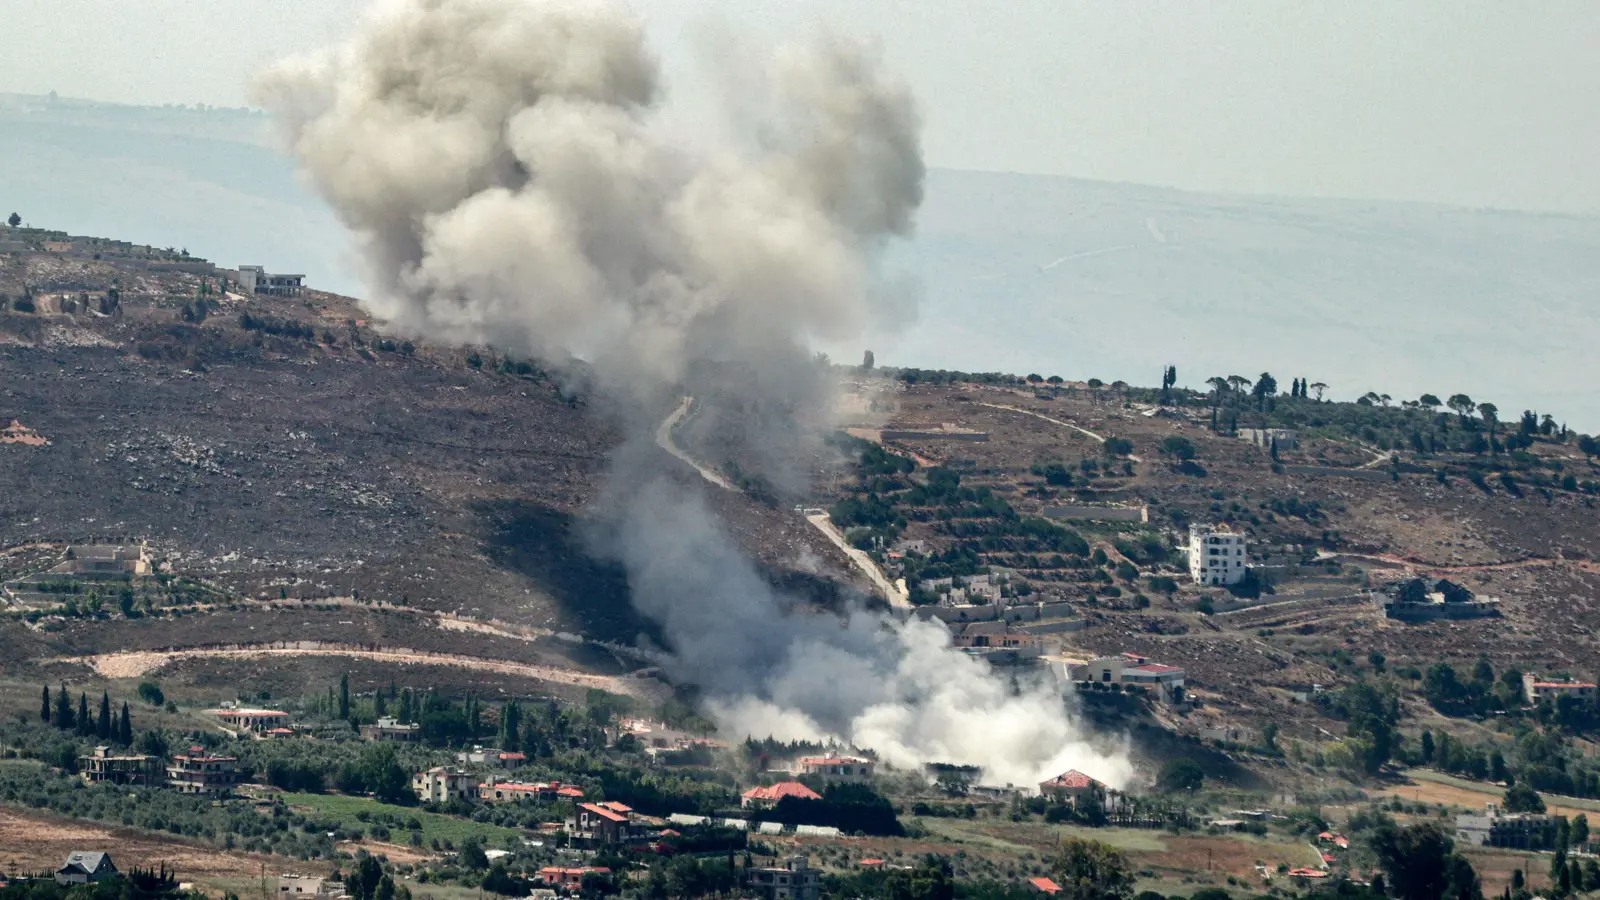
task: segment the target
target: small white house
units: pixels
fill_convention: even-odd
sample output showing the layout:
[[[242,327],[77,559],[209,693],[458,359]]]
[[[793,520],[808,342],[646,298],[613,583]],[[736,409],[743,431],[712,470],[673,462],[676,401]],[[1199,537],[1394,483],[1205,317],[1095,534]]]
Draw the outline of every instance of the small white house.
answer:
[[[1213,527],[1191,526],[1188,551],[1191,576],[1196,585],[1233,585],[1243,580],[1248,569],[1247,540],[1244,534],[1225,527]]]

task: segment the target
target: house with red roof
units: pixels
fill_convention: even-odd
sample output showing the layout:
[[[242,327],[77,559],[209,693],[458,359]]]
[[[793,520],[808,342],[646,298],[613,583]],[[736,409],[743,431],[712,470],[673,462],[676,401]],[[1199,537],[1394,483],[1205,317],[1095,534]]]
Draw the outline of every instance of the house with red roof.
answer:
[[[1584,700],[1592,700],[1596,692],[1596,684],[1592,682],[1542,679],[1534,673],[1526,673],[1523,677],[1524,691],[1528,704],[1536,705],[1545,700],[1553,701],[1560,696],[1569,696]]]
[[[572,818],[567,820],[567,830],[574,843],[589,846],[603,846],[625,842],[632,837],[631,809],[619,803],[600,804],[584,803],[578,805]]]
[[[743,793],[741,800],[741,807],[759,809],[770,808],[787,796],[805,800],[820,800],[821,796],[805,785],[797,781],[786,781],[769,786],[755,787]]]
[[[1057,802],[1076,804],[1081,797],[1089,793],[1098,792],[1103,795],[1107,789],[1106,785],[1086,774],[1074,769],[1063,773],[1039,784],[1040,794]]]
[[[582,877],[587,874],[609,875],[611,870],[605,867],[583,867],[571,868],[554,866],[541,868],[536,876],[537,880],[551,887],[560,887],[575,890],[581,887]]]
[[[1046,877],[1038,877],[1027,880],[1031,889],[1042,894],[1053,896],[1061,892],[1062,888],[1052,880]]]
[[[558,781],[533,783],[503,780],[491,776],[487,781],[479,784],[477,794],[479,799],[494,804],[532,800],[547,802],[558,800],[578,800],[584,797],[583,789],[570,785],[565,785]]]

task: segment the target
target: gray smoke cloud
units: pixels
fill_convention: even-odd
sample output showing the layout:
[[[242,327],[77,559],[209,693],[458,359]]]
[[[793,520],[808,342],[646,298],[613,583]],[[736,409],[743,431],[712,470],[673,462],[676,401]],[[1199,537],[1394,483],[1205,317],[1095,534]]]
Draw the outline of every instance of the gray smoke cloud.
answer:
[[[804,365],[809,341],[856,337],[878,303],[873,263],[883,243],[908,233],[923,195],[918,115],[907,88],[884,74],[871,47],[828,35],[777,52],[737,81],[739,122],[716,139],[692,139],[663,102],[659,72],[638,20],[611,5],[533,0],[402,0],[388,6],[349,44],[273,67],[259,82],[259,99],[276,113],[304,170],[356,237],[369,270],[369,310],[393,333],[558,361],[577,356],[589,362],[602,390],[636,417],[706,361],[743,363],[762,373],[742,386],[753,401],[822,404],[814,367]],[[958,760],[983,765],[991,778],[1023,784],[1072,766],[1119,784],[1131,774],[1124,755],[1097,751],[1051,688],[1017,689],[953,647],[943,626],[858,610],[843,618],[817,614],[772,591],[696,497],[661,478],[661,463],[636,448],[621,453],[610,494],[609,548],[626,564],[637,609],[658,622],[671,645],[670,674],[703,688],[711,711],[729,732],[788,737],[830,737],[874,750],[896,765]],[[639,420],[633,432],[639,445],[654,428]]]

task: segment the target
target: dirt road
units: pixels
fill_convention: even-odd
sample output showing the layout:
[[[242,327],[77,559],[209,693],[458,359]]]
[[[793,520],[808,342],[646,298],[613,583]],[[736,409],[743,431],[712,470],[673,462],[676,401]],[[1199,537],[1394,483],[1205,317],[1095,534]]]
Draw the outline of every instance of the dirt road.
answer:
[[[655,441],[664,450],[692,467],[707,481],[720,488],[731,491],[737,491],[736,486],[712,469],[701,464],[676,444],[672,435],[673,430],[690,412],[694,400],[693,396],[684,396],[679,406],[662,423],[658,428]]]
[[[890,581],[866,553],[850,545],[824,512],[807,515],[806,519],[840,549],[894,608],[908,611],[913,608],[907,591]]]
[[[1039,413],[1013,406],[989,403],[979,401],[978,405],[1035,417],[1050,423],[1076,431],[1103,445],[1107,439],[1101,435],[1075,424]],[[1129,454],[1127,458],[1136,462],[1142,461],[1137,455]]]
[[[590,674],[552,666],[464,656],[401,648],[371,649],[310,641],[274,645],[122,652],[95,656],[62,658],[54,661],[88,665],[105,678],[137,678],[153,672],[174,661],[199,658],[248,659],[319,656],[352,658],[405,665],[447,666],[523,677],[649,698],[662,689],[657,682],[646,679]]]

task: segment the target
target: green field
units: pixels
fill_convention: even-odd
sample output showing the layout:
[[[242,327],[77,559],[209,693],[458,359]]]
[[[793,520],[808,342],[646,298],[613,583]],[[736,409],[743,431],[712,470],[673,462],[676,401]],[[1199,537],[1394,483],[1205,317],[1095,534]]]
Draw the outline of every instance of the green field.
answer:
[[[425,845],[431,845],[432,840],[448,841],[458,848],[466,839],[480,837],[491,847],[503,847],[510,841],[520,840],[522,834],[516,829],[480,823],[412,808],[383,803],[371,798],[325,794],[287,793],[282,796],[288,805],[314,810],[318,818],[337,819],[344,828],[368,827],[369,823],[382,822],[391,830],[391,841],[402,844],[409,839],[409,833],[402,824],[415,817],[421,824],[422,838]],[[367,822],[363,823],[357,814],[367,813]]]

